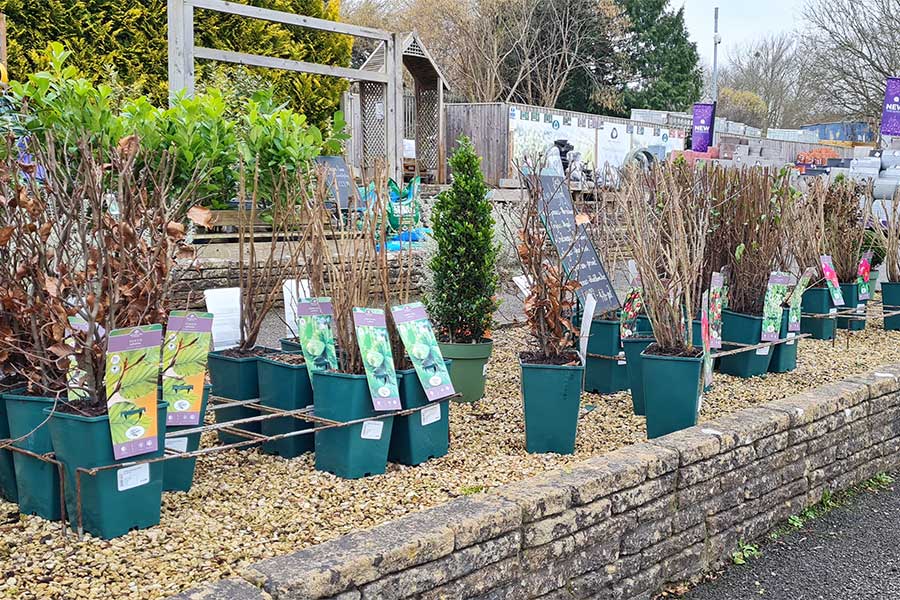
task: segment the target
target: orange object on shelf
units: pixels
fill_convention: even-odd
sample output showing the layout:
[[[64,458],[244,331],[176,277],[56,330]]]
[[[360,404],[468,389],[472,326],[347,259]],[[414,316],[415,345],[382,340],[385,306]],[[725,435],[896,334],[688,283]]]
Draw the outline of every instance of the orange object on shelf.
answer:
[[[801,163],[812,164],[823,166],[827,164],[828,159],[841,157],[834,148],[814,148],[816,149],[798,153],[797,161]]]

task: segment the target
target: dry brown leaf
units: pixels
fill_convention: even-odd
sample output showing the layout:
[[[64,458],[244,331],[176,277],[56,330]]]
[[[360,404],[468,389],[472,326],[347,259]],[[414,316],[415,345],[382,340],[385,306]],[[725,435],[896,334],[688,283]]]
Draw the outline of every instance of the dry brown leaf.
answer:
[[[15,226],[5,226],[0,229],[0,245],[4,246],[8,243],[11,238],[13,233],[15,230]]]
[[[591,220],[589,215],[584,213],[580,213],[575,216],[575,221],[576,225],[584,225],[590,223]]]
[[[121,158],[127,161],[129,161],[137,154],[139,147],[138,135],[130,135],[120,139],[117,145],[117,149]]]
[[[213,216],[212,211],[208,208],[200,206],[193,206],[187,211],[187,216],[191,221],[200,226],[208,228],[213,224]]]
[[[166,232],[168,236],[174,240],[180,240],[184,238],[185,232],[185,228],[183,224],[174,221],[170,221],[166,226]]]

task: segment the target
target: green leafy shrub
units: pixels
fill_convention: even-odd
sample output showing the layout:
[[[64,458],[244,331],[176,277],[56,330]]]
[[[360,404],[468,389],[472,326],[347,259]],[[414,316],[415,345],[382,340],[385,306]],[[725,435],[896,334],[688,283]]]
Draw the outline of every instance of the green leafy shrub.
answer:
[[[493,313],[497,306],[495,295],[497,280],[495,265],[498,249],[493,240],[494,221],[491,214],[491,204],[486,196],[488,190],[480,166],[481,161],[468,138],[462,136],[450,161],[453,177],[450,189],[439,194],[432,216],[436,251],[429,265],[433,275],[433,290],[427,301],[430,316],[436,321],[442,340],[453,342],[480,342],[491,327]]]

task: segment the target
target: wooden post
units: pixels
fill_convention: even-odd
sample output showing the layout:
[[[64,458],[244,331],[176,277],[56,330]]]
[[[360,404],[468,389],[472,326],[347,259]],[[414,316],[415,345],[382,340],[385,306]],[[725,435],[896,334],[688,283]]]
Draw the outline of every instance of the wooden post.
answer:
[[[0,13],[0,62],[8,71],[8,57],[7,22],[5,14]]]
[[[393,77],[394,83],[393,97],[390,101],[392,105],[392,124],[395,134],[395,144],[387,149],[391,153],[394,166],[393,176],[398,185],[402,185],[403,177],[404,154],[403,150],[405,134],[404,130],[403,69],[403,49],[399,33],[395,32],[391,34],[393,42],[394,70],[387,73]]]

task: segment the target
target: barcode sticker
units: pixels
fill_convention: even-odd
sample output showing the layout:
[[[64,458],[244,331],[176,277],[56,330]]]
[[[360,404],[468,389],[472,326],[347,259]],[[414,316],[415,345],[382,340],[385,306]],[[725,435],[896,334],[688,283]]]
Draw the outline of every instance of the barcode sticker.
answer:
[[[187,448],[188,438],[186,437],[179,437],[175,438],[166,438],[165,443],[165,448],[175,450],[175,451],[186,452]]]
[[[420,411],[421,417],[421,425],[426,426],[441,420],[441,408],[439,404],[432,404]]]
[[[625,365],[626,363],[624,351],[620,351],[618,354],[619,360],[617,361],[617,365]]]
[[[785,345],[794,345],[795,341],[795,340],[791,338],[797,337],[795,332],[788,332],[787,336],[788,340]]]
[[[361,435],[361,439],[377,440],[381,440],[384,424],[382,421],[365,421],[362,426]]]
[[[769,354],[770,347],[769,345],[756,349],[755,354],[758,355],[764,356]]]
[[[117,485],[118,491],[123,491],[147,484],[150,480],[150,473],[149,464],[145,464],[138,465],[117,470]]]

